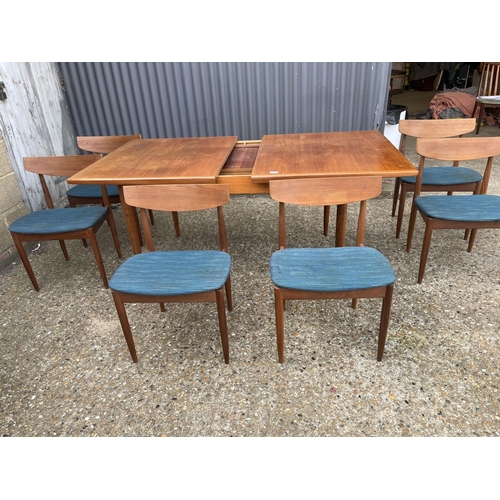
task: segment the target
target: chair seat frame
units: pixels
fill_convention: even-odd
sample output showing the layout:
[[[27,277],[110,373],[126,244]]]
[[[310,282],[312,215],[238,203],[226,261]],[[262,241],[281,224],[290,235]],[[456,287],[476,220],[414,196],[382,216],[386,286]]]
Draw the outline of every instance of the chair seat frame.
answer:
[[[347,204],[360,201],[356,239],[356,246],[364,246],[364,239],[366,220],[366,200],[380,195],[382,188],[382,177],[361,177],[343,178],[339,177],[334,179],[330,178],[321,179],[281,180],[270,182],[270,194],[273,199],[279,202],[279,222],[278,237],[280,250],[286,248],[286,232],[285,203],[290,203],[298,205],[310,205],[323,206],[324,210],[331,205],[343,206],[347,212]],[[377,361],[381,361],[384,353],[393,295],[394,283],[387,285],[364,289],[336,291],[318,291],[291,289],[274,285],[274,293],[277,347],[279,364],[284,362],[284,314],[287,300],[351,299],[353,310],[357,305],[357,298],[383,298],[378,338],[377,355]]]
[[[383,357],[390,315],[394,284],[381,287],[359,290],[335,292],[318,292],[290,289],[274,286],[275,310],[278,359],[280,363],[284,363],[284,321],[285,301],[290,300],[317,300],[340,299],[379,298],[383,298],[381,316],[379,329],[377,353],[377,361],[381,361]]]
[[[229,365],[229,349],[224,294],[224,288],[218,290],[193,294],[188,294],[176,296],[161,296],[130,294],[112,290],[112,295],[117,311],[119,319],[129,351],[134,362],[137,363],[138,359],[128,317],[124,305],[126,303],[159,303],[162,311],[165,311],[164,303],[205,302],[215,302],[217,305],[218,319],[224,359],[225,363]],[[228,294],[228,310],[232,312],[232,306],[231,293]]]
[[[193,184],[187,185],[173,185],[133,186],[124,186],[124,196],[127,203],[132,206],[140,209],[140,215],[144,230],[147,248],[150,252],[154,252],[154,243],[151,230],[146,213],[150,209],[172,212],[202,210],[209,208],[217,208],[217,220],[219,231],[219,242],[221,251],[227,253],[227,238],[222,205],[229,202],[229,186],[212,184],[199,185]],[[225,289],[228,310],[233,311],[231,283],[231,278],[229,274],[223,287],[219,289],[193,293],[173,295],[137,294],[110,289],[125,339],[133,361],[137,364],[138,358],[125,306],[126,303],[158,303],[162,312],[165,312],[165,303],[199,302],[215,302],[217,306],[218,319],[224,360],[225,364],[229,364],[229,348],[224,293]]]
[[[500,228],[500,221],[481,221],[441,219],[429,216],[419,208],[414,200],[421,195],[421,181],[426,157],[441,160],[468,160],[487,159],[480,190],[473,194],[486,194],[493,164],[493,158],[500,154],[500,138],[472,138],[441,138],[437,139],[425,138],[417,138],[417,152],[420,156],[419,171],[415,187],[406,246],[406,252],[410,252],[417,212],[422,216],[425,226],[417,282],[422,284],[429,251],[433,229],[465,229],[466,231],[464,239],[469,239],[467,253],[471,253],[478,229],[491,229]]]
[[[399,124],[399,129],[401,133],[400,151],[405,154],[407,137],[409,136],[417,138],[421,137],[426,138],[461,137],[465,134],[474,131],[476,121],[473,117],[457,120],[432,120],[428,121],[416,120],[401,120]],[[396,238],[399,239],[401,232],[404,215],[406,197],[407,193],[412,193],[415,189],[415,184],[406,182],[400,178],[396,178],[395,182],[391,216],[395,217],[397,208]],[[480,192],[482,181],[474,182],[443,185],[426,184],[422,183],[420,188],[420,192],[445,192],[449,195],[453,195],[453,192],[467,192],[476,194]],[[458,167],[459,161],[454,161],[453,166]]]
[[[72,231],[57,232],[42,234],[33,234],[10,231],[13,240],[19,255],[35,290],[40,290],[37,280],[23,244],[23,242],[40,241],[59,241],[65,260],[69,262],[69,254],[64,240],[82,239],[85,247],[89,246],[86,240],[90,240],[95,258],[104,287],[108,289],[108,282],[96,234],[105,220],[110,228],[118,257],[122,258],[120,245],[114,218],[109,203],[109,199],[103,185],[101,187],[104,205],[107,210],[106,215],[89,228]],[[32,157],[23,158],[25,170],[38,174],[47,205],[47,210],[53,210],[54,206],[44,175],[59,176],[65,176],[70,175],[98,160],[102,155],[88,155],[87,159],[80,156]]]
[[[65,240],[83,239],[86,243],[86,239],[90,240],[95,258],[104,287],[108,290],[108,282],[101,254],[96,236],[96,233],[106,220],[110,226],[113,222],[110,220],[109,211],[106,216],[93,226],[85,230],[74,231],[58,233],[51,233],[50,235],[38,234],[28,234],[11,232],[14,243],[25,268],[36,291],[39,291],[39,286],[34,274],[32,267],[23,245],[23,242],[36,241],[59,241],[64,256],[66,261],[70,260],[66,245]],[[118,256],[122,257],[118,246],[117,245]],[[115,245],[119,244],[115,239]]]

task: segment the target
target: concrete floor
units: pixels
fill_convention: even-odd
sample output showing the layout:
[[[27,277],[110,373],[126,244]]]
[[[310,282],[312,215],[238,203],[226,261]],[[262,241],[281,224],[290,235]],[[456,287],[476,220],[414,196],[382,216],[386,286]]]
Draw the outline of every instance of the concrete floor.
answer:
[[[368,203],[366,244],[382,251],[392,263],[397,277],[385,353],[382,362],[375,361],[380,300],[360,300],[355,311],[348,301],[289,302],[286,312],[284,365],[277,362],[272,286],[269,275],[269,257],[277,247],[277,204],[267,196],[234,196],[225,208],[232,267],[234,311],[228,314],[230,365],[224,365],[214,304],[173,304],[162,314],[156,305],[130,305],[128,309],[140,362],[134,365],[128,352],[109,291],[103,288],[92,254],[77,241],[68,243],[71,261],[65,262],[57,243],[43,244],[30,255],[41,289],[36,293],[19,261],[1,272],[0,436],[9,437],[164,437],[500,437],[500,255],[498,230],[479,231],[472,254],[467,253],[462,231],[437,231],[433,237],[423,284],[416,284],[423,224],[418,218],[411,253],[405,253],[408,198],[402,239],[395,239],[395,218],[391,217],[392,192],[386,186],[381,196]],[[123,441],[50,440],[50,450],[45,440],[3,440],[0,467],[16,498],[32,498],[42,483],[52,490],[53,469],[80,484],[82,470],[91,470],[93,478],[103,477],[102,486],[87,486],[98,495],[157,493],[171,474],[203,494],[223,471],[240,485],[248,481],[248,471],[257,466],[262,482],[252,487],[260,494],[273,490],[306,495],[338,483],[341,469],[354,484],[360,478],[347,475],[364,466],[365,485],[380,481],[380,461],[388,465],[387,487],[408,476],[408,471],[427,466],[426,482],[439,485],[444,495],[488,497],[494,486],[496,440],[382,440],[341,440],[300,440],[267,440],[251,441],[173,440]],[[181,214],[181,237],[175,237],[170,214],[155,214],[154,236],[159,248],[216,247],[214,214]],[[289,246],[332,246],[334,235],[322,236],[322,212],[318,209],[289,209]],[[106,226],[98,234],[108,276],[120,264]],[[274,477],[284,463],[287,470],[317,478],[298,490],[294,482],[283,484]],[[141,462],[133,467],[133,474],[147,463],[145,474],[151,481],[110,482],[130,469],[130,460]],[[125,258],[132,255],[120,207],[114,210]],[[489,192],[500,194],[500,160],[495,159]],[[22,474],[32,469],[32,494],[27,496]],[[348,244],[352,243],[356,209],[349,211]],[[408,140],[406,156],[417,165],[414,141]],[[482,481],[442,481],[456,474],[478,478]],[[499,136],[499,128],[484,126],[479,136]],[[473,161],[468,165],[482,172],[483,163]]]
[[[56,243],[43,244],[31,257],[41,290],[35,293],[21,264],[14,264],[1,275],[2,350],[0,372],[2,384],[0,426],[3,436],[499,436],[500,432],[500,401],[498,392],[500,259],[498,230],[480,231],[473,252],[468,254],[460,231],[443,231],[435,233],[423,284],[415,284],[423,226],[419,219],[411,253],[405,253],[405,230],[401,240],[395,240],[395,219],[390,216],[391,192],[369,202],[367,244],[384,252],[396,270],[397,280],[385,355],[381,363],[375,361],[376,340],[380,308],[379,300],[361,300],[355,311],[345,302],[291,302],[286,313],[286,362],[278,364],[275,341],[273,295],[268,267],[269,259],[277,244],[277,205],[267,196],[235,196],[226,207],[229,247],[233,262],[234,311],[228,314],[231,364],[223,363],[214,304],[171,304],[163,314],[153,305],[130,305],[129,311],[140,362],[134,365],[126,348],[109,290],[103,289],[91,252],[76,241],[69,243],[71,261],[65,262]],[[208,215],[181,214],[181,238],[175,238],[169,214],[158,214],[154,233],[160,248],[178,248],[200,244],[215,248],[217,244],[210,227],[214,220]],[[318,209],[290,210],[289,246],[331,246],[332,236],[324,237],[321,232],[322,216]],[[98,233],[108,275],[120,264],[106,226]],[[120,208],[115,213],[125,257],[131,255]],[[500,178],[494,165],[489,192],[500,194]],[[416,163],[414,148],[409,144],[408,157]],[[354,234],[354,217],[350,217],[350,236]]]
[[[190,437],[500,437],[500,327],[500,232],[492,230],[479,231],[473,253],[467,253],[461,231],[439,231],[434,234],[423,284],[416,283],[423,224],[418,218],[411,253],[405,252],[408,199],[402,239],[394,239],[396,219],[391,217],[392,192],[386,190],[368,205],[366,245],[382,250],[394,267],[397,278],[384,359],[375,361],[380,300],[360,300],[355,311],[348,301],[291,302],[287,305],[285,329],[285,364],[277,363],[272,286],[269,275],[269,257],[277,247],[277,205],[267,196],[234,196],[225,208],[232,267],[234,310],[227,315],[230,338],[230,365],[223,362],[214,304],[169,304],[164,314],[155,305],[130,305],[128,309],[140,360],[135,365],[130,358],[109,291],[103,288],[91,251],[77,241],[68,243],[71,260],[65,263],[57,243],[43,244],[30,255],[41,289],[36,293],[19,261],[1,272],[0,436],[10,437],[93,436]],[[195,467],[207,482],[220,471],[216,462],[208,463],[213,455],[222,461],[238,456],[238,466],[230,459],[227,467],[239,478],[253,442],[229,442],[215,450],[211,441],[155,441],[139,449],[147,456],[159,447],[163,463],[175,468]],[[420,441],[405,441],[405,448],[399,447],[400,441],[369,441],[362,452],[349,441],[302,441],[301,454],[337,452],[331,461],[306,460],[324,475],[308,491],[334,478],[344,463],[366,464],[419,450]],[[485,476],[495,462],[487,459],[495,440],[462,441],[446,441],[424,460],[439,477],[462,469],[465,455],[475,457],[466,472]],[[170,215],[157,213],[154,235],[159,248],[216,247],[214,215],[181,214],[181,238],[175,238]],[[1,456],[3,472],[18,469],[17,464],[32,464],[33,470],[52,470],[52,463],[73,474],[75,468],[64,457],[79,455],[85,440],[70,450],[57,441],[57,456],[46,464],[46,442],[7,440]],[[289,210],[289,246],[332,246],[334,236],[323,237],[321,209]],[[276,468],[275,457],[295,468],[298,450],[281,441],[259,441],[266,451],[259,460],[264,476]],[[93,453],[95,468],[122,474],[116,463],[128,467],[129,441],[118,454],[115,441],[111,452]],[[108,229],[104,226],[98,235],[108,277],[119,264]],[[114,210],[125,258],[131,255],[120,207]],[[500,194],[499,159],[494,164],[489,193]],[[407,473],[410,458],[391,464],[391,472]],[[417,165],[414,141],[408,140],[406,156]],[[481,135],[500,135],[498,127],[482,127]],[[349,211],[348,243],[354,234],[354,216]],[[124,489],[143,492],[147,486],[132,483]],[[491,484],[487,479],[474,487],[475,495]],[[459,496],[468,486],[447,486]],[[435,440],[425,443],[425,452],[436,449]],[[469,165],[482,171],[483,163],[473,162]]]

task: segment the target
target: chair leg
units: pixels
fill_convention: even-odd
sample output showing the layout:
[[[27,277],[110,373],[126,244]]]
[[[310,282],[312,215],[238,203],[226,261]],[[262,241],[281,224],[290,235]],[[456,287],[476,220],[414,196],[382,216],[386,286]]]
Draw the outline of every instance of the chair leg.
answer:
[[[407,239],[406,252],[409,252],[410,250],[415,224],[417,212],[417,208],[414,202],[412,200],[412,203],[410,217],[408,229]]]
[[[148,210],[150,221],[151,225],[154,225],[154,217],[153,210]]]
[[[172,212],[172,216],[175,230],[176,236],[179,237],[180,235],[180,228],[179,223],[178,212]]]
[[[135,225],[137,229],[138,237],[140,246],[142,247],[144,243],[143,243],[141,226],[139,222],[137,211],[134,207],[132,210],[132,213],[135,220]]]
[[[222,288],[215,291],[218,315],[219,324],[221,339],[225,364],[229,364],[229,347],[227,329],[227,324],[225,308],[224,293]]]
[[[405,203],[407,190],[407,186],[406,183],[401,182],[401,192],[399,202],[399,206],[397,219],[396,234],[396,238],[399,238],[401,230],[404,213]]]
[[[108,208],[108,214],[107,219],[108,225],[110,228],[113,239],[117,253],[118,257],[122,259],[121,249],[115,222],[114,217],[112,213],[110,208]]]
[[[352,304],[351,302],[352,309],[356,309],[357,305],[357,299],[352,299]]]
[[[67,251],[66,245],[64,240],[59,240],[59,243],[66,261],[69,261],[69,255]]]
[[[108,289],[108,282],[103,263],[102,258],[95,233],[93,230],[90,230],[88,234],[89,234],[89,238],[93,249],[96,262],[105,288]]]
[[[467,252],[471,252],[472,250],[475,239],[477,232],[477,228],[470,230],[470,235],[468,247]]]
[[[395,215],[396,209],[398,201],[398,198],[400,186],[400,178],[396,178],[395,183],[394,191],[393,195],[392,216],[393,218]]]
[[[418,285],[422,282],[429,250],[433,228],[433,223],[432,219],[427,219],[426,224],[423,242],[419,268],[418,279]]]
[[[71,208],[76,208],[77,206],[77,205],[73,199],[72,197],[68,197],[68,202]],[[89,247],[87,242],[86,239],[82,239],[82,242],[85,248]]]
[[[484,106],[482,102],[480,105],[480,106],[478,118],[477,117],[476,135],[480,134],[479,133],[480,128],[481,124],[481,118],[483,114],[484,110]],[[475,110],[477,105],[476,103],[474,110]],[[475,114],[471,115],[474,116],[474,115]]]
[[[23,245],[15,233],[11,233],[13,240],[19,255],[27,273],[36,291],[39,291],[39,287],[27,255]]]
[[[232,295],[231,279],[230,276],[229,276],[225,284],[226,297],[228,310],[231,311],[233,310]]]
[[[386,294],[383,300],[380,325],[378,342],[377,361],[381,361],[383,356],[388,326],[392,301],[393,289],[393,285],[389,285],[386,289]]]
[[[330,213],[330,205],[325,205],[324,208],[324,220],[323,227],[324,225],[323,232],[324,236],[327,236],[328,234],[329,223]]]
[[[138,360],[128,318],[126,312],[123,302],[119,298],[113,291],[112,294],[115,304],[120,323],[122,328],[129,351],[134,362],[137,364]]]
[[[276,330],[277,339],[278,357],[279,363],[283,363],[284,359],[284,302],[281,290],[275,286],[274,290],[275,304]]]

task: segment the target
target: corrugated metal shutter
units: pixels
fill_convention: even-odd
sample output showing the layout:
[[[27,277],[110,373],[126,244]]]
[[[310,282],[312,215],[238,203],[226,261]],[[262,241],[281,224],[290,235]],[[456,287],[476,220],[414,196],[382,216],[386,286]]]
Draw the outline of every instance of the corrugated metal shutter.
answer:
[[[236,135],[241,139],[260,139],[264,134],[383,129],[390,77],[391,63],[387,62],[274,62],[177,62],[65,62],[59,63],[77,135],[115,135],[141,133],[144,138]]]

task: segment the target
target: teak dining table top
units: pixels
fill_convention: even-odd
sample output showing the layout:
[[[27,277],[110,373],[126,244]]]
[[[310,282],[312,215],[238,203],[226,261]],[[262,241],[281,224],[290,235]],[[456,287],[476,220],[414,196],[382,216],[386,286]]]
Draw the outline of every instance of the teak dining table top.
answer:
[[[166,183],[216,183],[218,175],[235,145],[237,140],[236,136],[218,137],[143,139],[132,140],[107,155],[87,168],[69,178],[68,182],[72,184],[109,184],[128,185]]]
[[[373,175],[385,177],[416,176],[418,170],[391,143],[380,131],[368,131],[335,132],[263,135],[251,176],[252,182],[268,182],[274,179],[282,179],[302,177],[349,176],[358,176]]]
[[[138,184],[186,183],[230,183],[232,193],[259,193],[268,192],[268,181],[275,179],[310,177],[372,175],[386,177],[417,176],[417,169],[378,131],[355,131],[351,132],[334,132],[264,135],[261,141],[249,141],[259,143],[248,146],[253,148],[252,158],[256,161],[248,173],[232,175],[226,174],[239,169],[227,168],[222,171],[228,158],[240,147],[247,143],[237,144],[237,136],[186,138],[142,139],[132,140],[68,179],[69,184],[118,184],[128,231],[134,253],[140,253],[141,246],[136,212],[124,202],[123,186]],[[345,230],[346,206],[337,206],[337,243],[342,246]],[[255,157],[255,147],[259,150]]]

